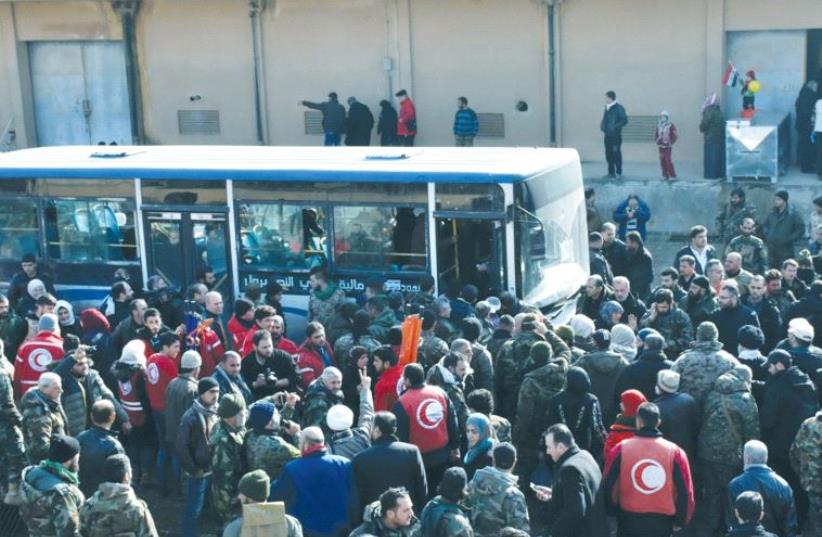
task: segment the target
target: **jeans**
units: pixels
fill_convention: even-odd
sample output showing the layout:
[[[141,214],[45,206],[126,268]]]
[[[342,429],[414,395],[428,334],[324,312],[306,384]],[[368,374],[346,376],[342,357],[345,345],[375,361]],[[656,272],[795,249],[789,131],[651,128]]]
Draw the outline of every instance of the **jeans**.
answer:
[[[608,171],[609,175],[622,175],[621,135],[617,135],[615,136],[605,136],[604,142],[606,159],[608,166]]]
[[[203,508],[205,496],[210,484],[211,477],[198,477],[186,476],[185,504],[184,511],[181,522],[181,533],[182,537],[198,537],[198,520]]]
[[[165,421],[164,412],[154,411],[154,420],[153,420],[158,441],[158,448],[156,460],[156,478],[159,484],[162,496],[169,494],[169,470],[171,475],[171,483],[174,484],[175,490],[179,490],[180,477],[181,471],[179,459],[174,453],[171,443],[166,440]]]
[[[335,132],[327,131],[324,135],[324,146],[339,146],[341,143],[341,135]]]
[[[455,147],[473,147],[474,143],[474,136],[468,135],[469,136],[455,135]]]

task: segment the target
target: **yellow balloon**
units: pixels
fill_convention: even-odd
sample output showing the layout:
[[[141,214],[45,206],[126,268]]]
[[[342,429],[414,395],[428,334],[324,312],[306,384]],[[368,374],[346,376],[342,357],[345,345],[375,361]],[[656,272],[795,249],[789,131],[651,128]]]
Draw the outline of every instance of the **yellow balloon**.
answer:
[[[754,80],[748,83],[748,90],[753,93],[758,93],[761,89],[761,84],[758,80]]]

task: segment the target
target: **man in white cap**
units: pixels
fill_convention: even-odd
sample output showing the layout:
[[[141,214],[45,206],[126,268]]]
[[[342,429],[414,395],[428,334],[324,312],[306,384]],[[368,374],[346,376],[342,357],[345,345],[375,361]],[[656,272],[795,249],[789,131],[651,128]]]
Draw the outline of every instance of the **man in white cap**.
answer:
[[[168,452],[175,453],[173,446],[175,436],[180,424],[181,418],[190,407],[198,395],[197,386],[200,369],[202,362],[199,353],[194,350],[188,350],[183,353],[180,362],[180,368],[178,376],[167,386],[165,395],[166,403],[165,419],[167,436],[166,441]]]
[[[326,416],[326,424],[332,433],[329,445],[331,453],[353,460],[355,455],[371,447],[371,436],[374,420],[374,408],[373,399],[370,388],[371,378],[361,371],[360,376],[361,382],[358,386],[358,391],[360,403],[359,416],[357,427],[352,429],[354,417],[353,411],[343,404],[338,404],[331,407]]]
[[[788,336],[786,341],[778,346],[788,351],[792,356],[794,365],[810,377],[816,387],[817,394],[822,402],[822,376],[819,372],[822,367],[822,350],[812,344],[815,336],[814,328],[806,318],[795,318],[790,321],[788,327]]]
[[[655,390],[657,397],[653,402],[660,408],[661,424],[659,428],[664,438],[676,444],[684,450],[688,456],[689,460],[694,460],[696,440],[700,425],[699,414],[699,408],[694,398],[688,394],[679,392],[680,376],[677,372],[667,369],[658,371]]]

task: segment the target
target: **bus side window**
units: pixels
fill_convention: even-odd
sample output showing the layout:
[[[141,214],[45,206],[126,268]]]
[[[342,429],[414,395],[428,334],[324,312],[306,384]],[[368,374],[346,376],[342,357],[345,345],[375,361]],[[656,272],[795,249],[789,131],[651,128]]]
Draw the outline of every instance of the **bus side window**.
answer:
[[[48,201],[45,214],[47,243],[49,258],[75,262],[136,260],[136,244],[134,240],[134,213],[125,201],[107,201],[56,199]]]
[[[245,265],[288,270],[303,270],[326,264],[326,236],[324,228],[324,215],[322,210],[295,204],[275,203],[255,203],[245,203],[240,207],[241,256]]]
[[[336,206],[334,211],[335,241],[334,257],[336,266],[352,269],[404,271],[423,271],[426,267],[425,242],[425,212],[423,208],[411,207],[396,208],[381,206]]]
[[[8,200],[0,200],[0,258],[8,258],[18,260],[26,253],[32,253],[39,256],[39,249],[37,215],[36,205],[30,200],[6,199]]]

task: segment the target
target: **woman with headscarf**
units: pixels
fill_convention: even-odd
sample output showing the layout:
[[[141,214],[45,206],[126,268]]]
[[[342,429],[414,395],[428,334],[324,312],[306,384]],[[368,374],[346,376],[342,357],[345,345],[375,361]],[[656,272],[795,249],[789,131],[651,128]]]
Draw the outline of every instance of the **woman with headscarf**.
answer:
[[[491,451],[496,444],[496,440],[492,436],[491,426],[489,418],[482,414],[478,413],[472,413],[468,418],[466,422],[466,435],[468,448],[463,461],[465,470],[469,481],[473,476],[476,471],[487,466],[492,465]]]
[[[667,181],[676,179],[676,173],[672,161],[672,146],[677,140],[678,136],[676,127],[670,120],[670,115],[668,111],[662,111],[658,123],[655,136],[655,140],[659,151],[659,156],[663,179]]]
[[[567,374],[567,381],[565,389],[551,399],[548,406],[548,425],[563,423],[570,429],[578,446],[597,456],[602,450],[606,436],[606,432],[602,419],[602,414],[599,402],[596,396],[590,392],[591,384],[588,374],[585,370],[579,367],[571,367]]]
[[[613,448],[622,441],[635,436],[636,432],[636,416],[639,406],[647,401],[646,397],[639,390],[631,389],[623,392],[620,397],[620,403],[621,413],[618,414],[615,422],[611,427],[604,446],[604,455],[607,466]]]
[[[699,128],[704,136],[704,179],[718,179],[725,176],[725,157],[724,153],[725,141],[725,119],[718,103],[715,92],[705,100],[702,109],[702,116]]]
[[[55,312],[58,316],[62,338],[69,334],[82,338],[82,329],[80,323],[75,316],[72,304],[64,300],[58,300],[56,305]]]
[[[624,312],[624,309],[620,303],[612,299],[611,301],[605,302],[600,309],[599,316],[596,322],[597,328],[609,330],[615,325],[620,323],[621,318]]]
[[[610,350],[620,354],[629,362],[633,362],[637,354],[636,336],[633,331],[628,325],[622,324],[616,324],[611,329],[611,341]]]
[[[29,280],[26,286],[26,293],[19,302],[16,310],[19,315],[24,318],[33,318],[36,320],[35,314],[37,307],[36,303],[39,298],[48,293],[47,288],[44,282],[37,278]]]

